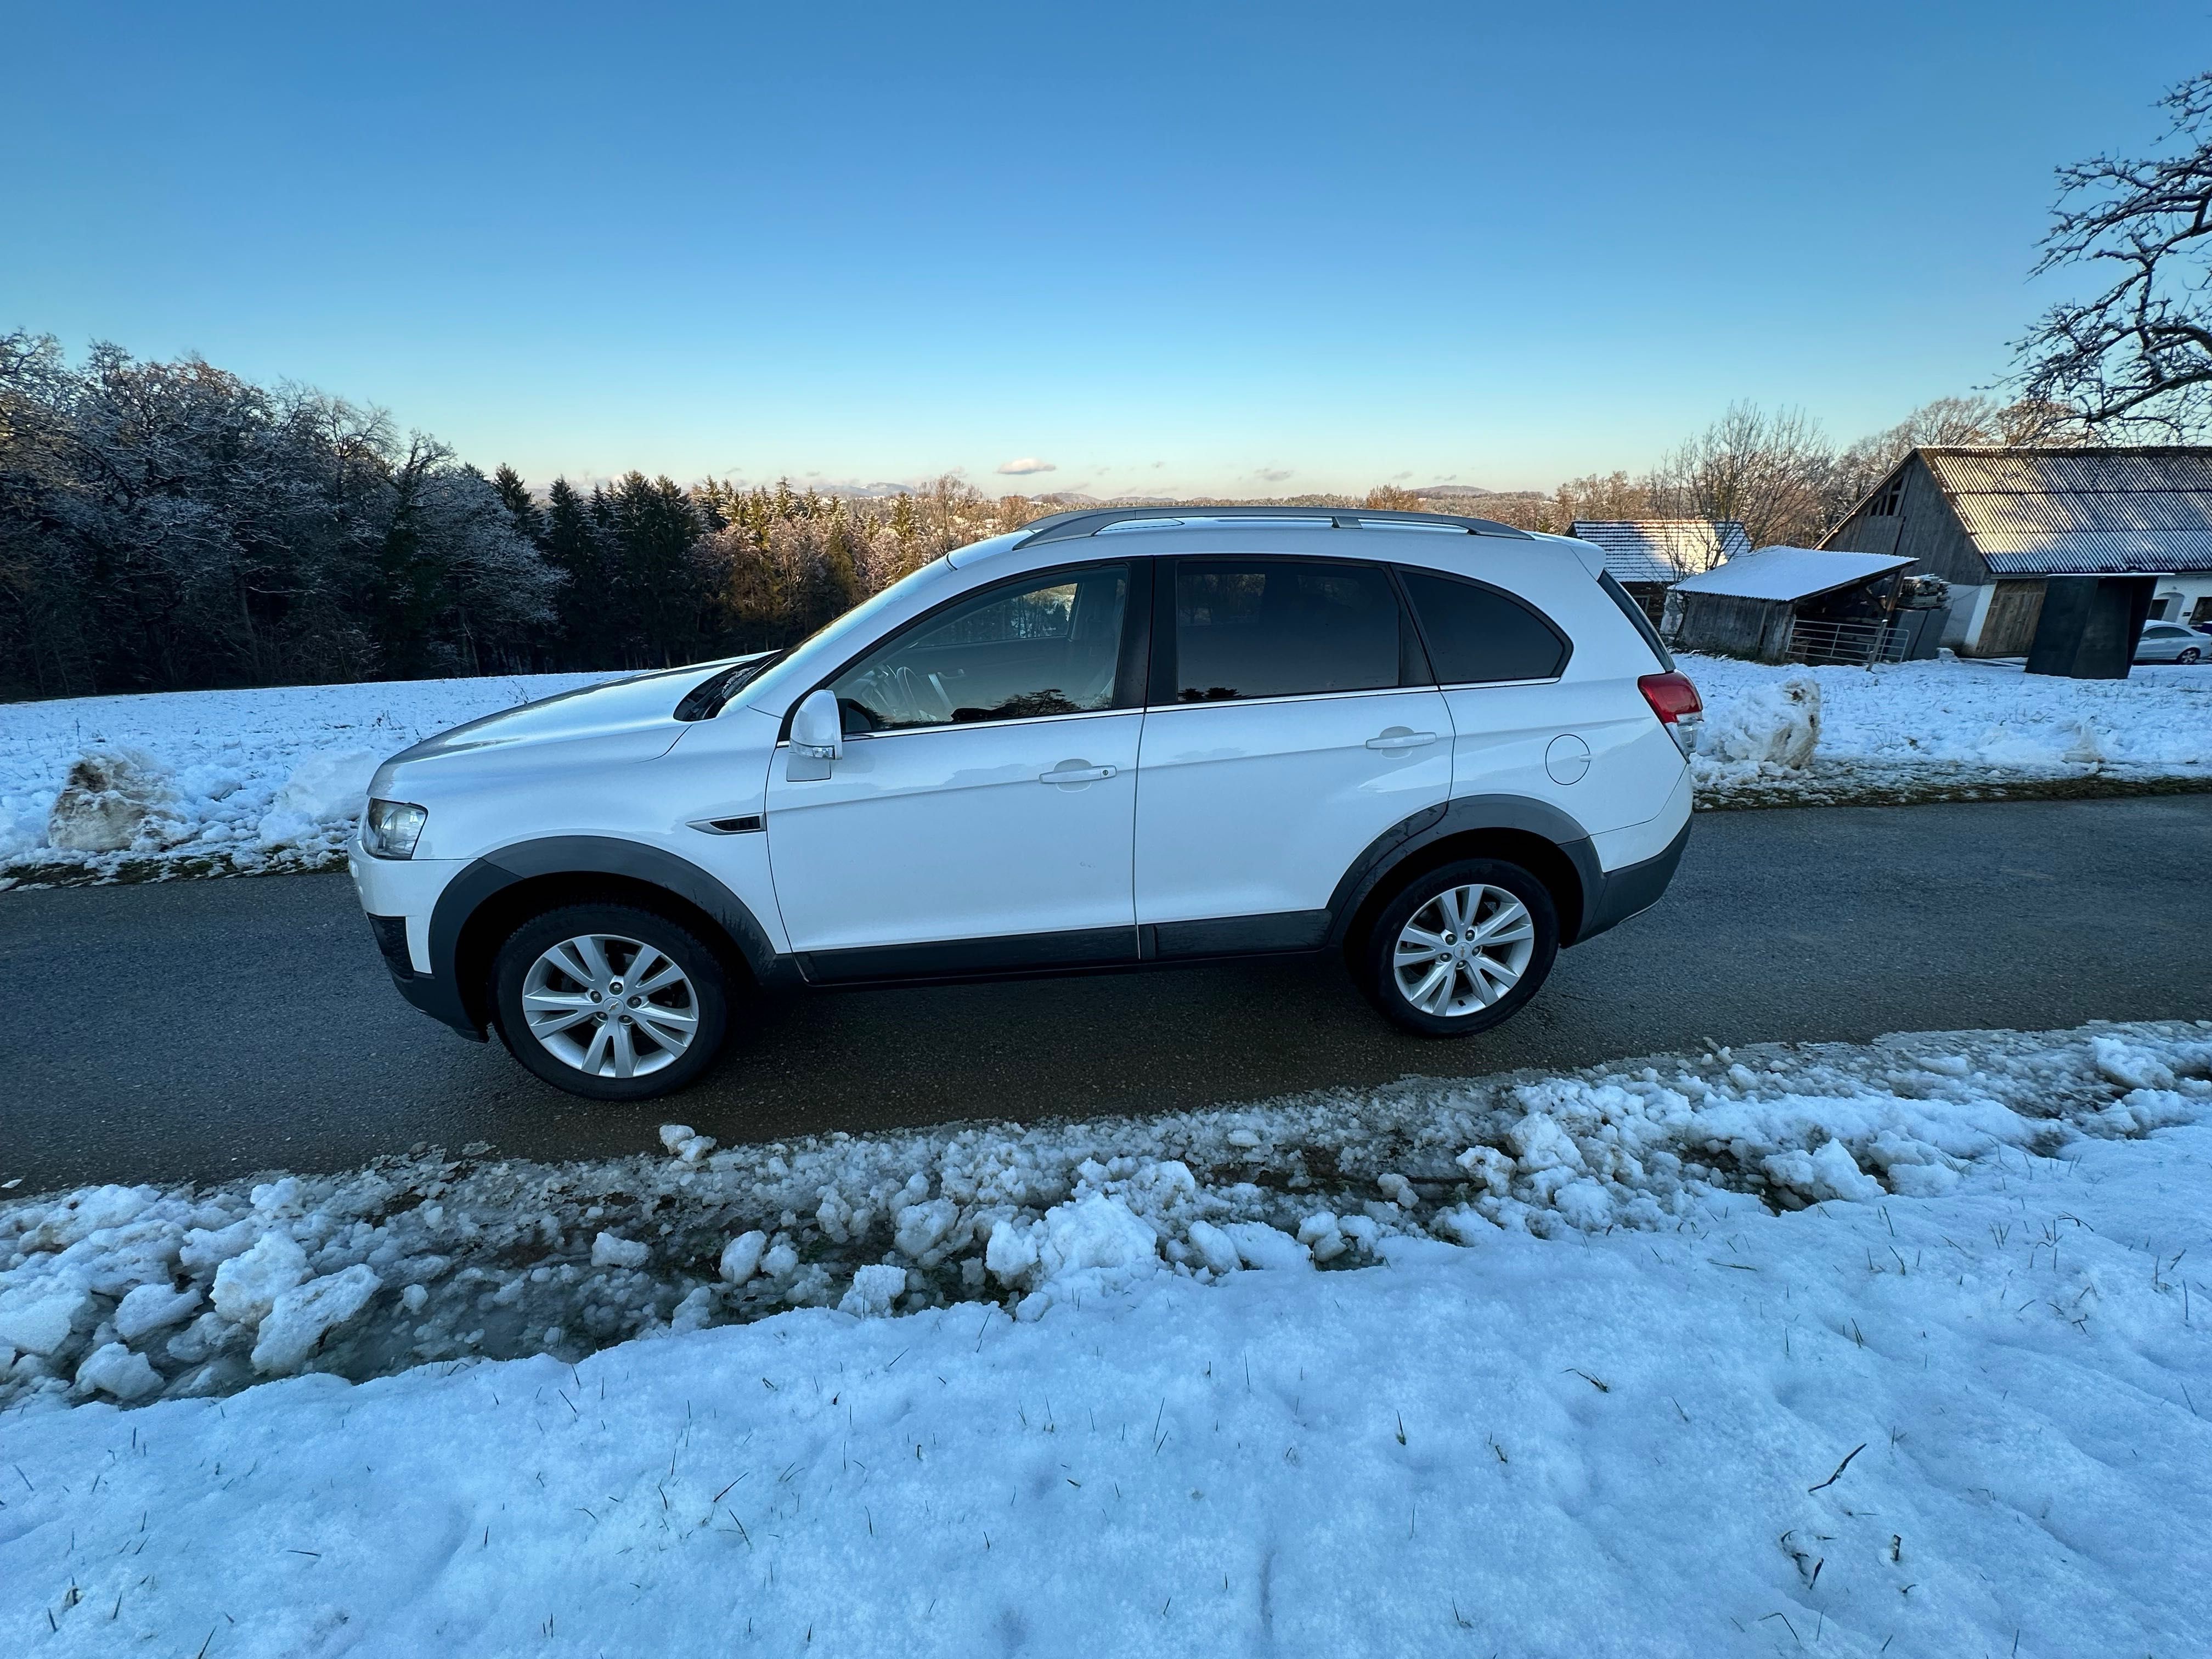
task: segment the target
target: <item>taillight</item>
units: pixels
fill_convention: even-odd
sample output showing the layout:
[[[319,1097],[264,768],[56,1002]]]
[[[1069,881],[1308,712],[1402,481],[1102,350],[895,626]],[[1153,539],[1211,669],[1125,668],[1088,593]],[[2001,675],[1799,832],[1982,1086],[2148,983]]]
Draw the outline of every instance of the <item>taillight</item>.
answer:
[[[1667,727],[1686,757],[1693,746],[1696,726],[1702,720],[1703,702],[1693,684],[1686,676],[1672,672],[1640,677],[1638,686],[1659,720]]]

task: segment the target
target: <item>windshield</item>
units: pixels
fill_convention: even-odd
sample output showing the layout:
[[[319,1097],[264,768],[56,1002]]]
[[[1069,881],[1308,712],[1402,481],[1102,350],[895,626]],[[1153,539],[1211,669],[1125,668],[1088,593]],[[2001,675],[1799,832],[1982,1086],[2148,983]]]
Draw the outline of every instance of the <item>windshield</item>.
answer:
[[[741,684],[748,689],[772,678],[769,671],[781,669],[787,663],[806,658],[817,644],[864,629],[870,620],[905,599],[917,589],[945,577],[950,566],[940,557],[911,573],[820,628],[805,639],[761,664],[759,672]],[[773,689],[767,689],[763,695],[773,697]]]

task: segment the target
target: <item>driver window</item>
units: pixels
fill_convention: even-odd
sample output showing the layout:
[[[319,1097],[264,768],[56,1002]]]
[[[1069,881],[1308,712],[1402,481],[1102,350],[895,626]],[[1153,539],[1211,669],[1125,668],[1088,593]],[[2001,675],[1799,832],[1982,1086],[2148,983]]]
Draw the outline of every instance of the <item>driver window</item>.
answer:
[[[831,682],[848,734],[1086,712],[1112,707],[1127,590],[1127,567],[1111,566],[1052,573],[994,587],[914,625]]]

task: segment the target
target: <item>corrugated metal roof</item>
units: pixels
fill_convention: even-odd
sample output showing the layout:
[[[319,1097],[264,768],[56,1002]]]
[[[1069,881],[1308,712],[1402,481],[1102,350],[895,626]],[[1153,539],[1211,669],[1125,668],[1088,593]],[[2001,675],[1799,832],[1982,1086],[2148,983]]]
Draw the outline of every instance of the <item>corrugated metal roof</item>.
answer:
[[[1751,550],[1749,539],[1741,523],[1734,520],[1667,520],[1620,521],[1573,521],[1571,534],[1601,548],[1607,570],[1620,582],[1672,583]]]
[[[1739,556],[1710,571],[1685,578],[1676,584],[1675,590],[1776,601],[1794,601],[1850,586],[1891,572],[1913,562],[1908,557],[1772,545]]]
[[[1995,574],[2212,571],[2212,447],[2169,447],[2052,449],[1926,447],[1918,452],[1950,501],[1965,531]]]

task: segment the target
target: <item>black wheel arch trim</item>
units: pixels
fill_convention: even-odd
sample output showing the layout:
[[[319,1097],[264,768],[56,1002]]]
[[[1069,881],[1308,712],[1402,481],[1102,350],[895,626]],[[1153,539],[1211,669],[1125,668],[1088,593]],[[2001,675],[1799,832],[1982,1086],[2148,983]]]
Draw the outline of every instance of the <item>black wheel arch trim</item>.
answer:
[[[548,876],[610,876],[635,880],[665,890],[703,913],[721,928],[757,979],[764,983],[783,976],[789,957],[781,957],[751,910],[717,878],[688,860],[657,847],[609,836],[550,836],[506,847],[473,860],[448,882],[434,903],[427,932],[429,973],[400,987],[411,1002],[464,1034],[481,1039],[486,1022],[464,991],[458,969],[461,942],[471,920],[498,893],[522,882]]]
[[[1572,930],[1563,915],[1563,947],[1592,936],[1590,923],[1599,913],[1598,900],[1607,879],[1586,830],[1565,810],[1534,798],[1508,794],[1480,794],[1454,798],[1407,817],[1370,844],[1340,880],[1328,905],[1332,921],[1326,944],[1340,946],[1368,900],[1408,860],[1444,839],[1484,831],[1513,831],[1534,836],[1556,848],[1573,871],[1578,886]]]

